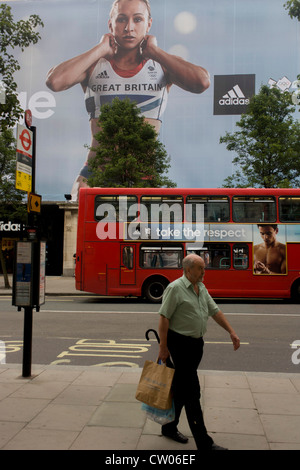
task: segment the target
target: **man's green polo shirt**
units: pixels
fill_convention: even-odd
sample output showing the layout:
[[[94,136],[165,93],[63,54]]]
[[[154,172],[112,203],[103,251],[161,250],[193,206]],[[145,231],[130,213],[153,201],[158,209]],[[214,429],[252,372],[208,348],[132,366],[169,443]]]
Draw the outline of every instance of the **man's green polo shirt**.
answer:
[[[215,315],[220,309],[209,294],[206,288],[202,282],[198,283],[199,289],[199,297],[195,292],[193,286],[184,274],[183,276],[168,285],[164,293],[162,304],[159,314],[169,319],[169,328],[174,331],[183,335],[197,338],[201,337],[205,334],[207,327],[207,322],[209,317]]]

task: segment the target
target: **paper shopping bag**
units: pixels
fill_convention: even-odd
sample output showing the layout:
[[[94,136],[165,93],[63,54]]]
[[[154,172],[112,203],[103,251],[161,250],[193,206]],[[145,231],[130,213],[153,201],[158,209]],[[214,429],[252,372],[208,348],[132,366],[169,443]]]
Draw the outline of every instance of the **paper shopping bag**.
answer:
[[[146,360],[137,389],[136,394],[136,399],[146,404],[156,408],[164,410],[172,408],[172,397],[171,388],[174,374],[174,370],[162,364]]]

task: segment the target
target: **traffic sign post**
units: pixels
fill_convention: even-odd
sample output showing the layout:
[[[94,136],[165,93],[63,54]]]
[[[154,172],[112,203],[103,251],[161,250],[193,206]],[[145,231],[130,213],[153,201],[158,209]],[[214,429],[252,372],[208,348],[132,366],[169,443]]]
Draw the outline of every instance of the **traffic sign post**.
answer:
[[[32,212],[39,213],[41,212],[41,196],[39,195],[30,193],[29,195],[28,193],[28,200],[27,209],[28,213]]]
[[[40,307],[45,301],[45,263],[46,243],[38,240],[38,231],[35,225],[35,215],[40,213],[41,209],[41,196],[35,194],[36,156],[36,128],[32,126],[32,116],[30,110],[25,111],[25,121],[26,127],[18,125],[17,132],[17,154],[16,177],[16,188],[27,192],[28,196],[27,209],[28,213],[27,234],[27,241],[21,241],[16,243],[14,266],[13,293],[12,303],[20,310],[24,307],[24,331],[23,354],[23,377],[31,377],[32,349],[32,335],[33,313],[34,307],[38,312]]]
[[[32,179],[33,175],[33,153],[34,133],[30,130],[19,124],[17,126],[17,148],[16,177],[16,188],[28,192],[33,192],[33,183]]]

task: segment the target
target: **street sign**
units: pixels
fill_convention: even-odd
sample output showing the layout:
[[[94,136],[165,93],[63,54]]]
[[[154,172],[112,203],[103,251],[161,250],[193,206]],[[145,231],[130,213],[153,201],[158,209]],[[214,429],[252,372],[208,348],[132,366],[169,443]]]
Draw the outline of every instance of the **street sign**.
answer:
[[[25,123],[27,127],[28,128],[30,129],[32,125],[32,115],[31,110],[27,109],[25,112]]]
[[[28,213],[33,212],[41,213],[41,196],[39,195],[30,193],[28,196],[28,202],[27,209]]]
[[[17,127],[17,149],[16,160],[17,158],[16,167],[16,188],[27,192],[31,192],[32,188],[32,165],[33,143],[33,132],[22,125],[18,124]]]
[[[45,274],[46,252],[46,242],[32,241],[17,241],[16,245],[14,261],[13,289],[12,304],[18,307],[19,312],[24,307],[24,324],[23,347],[23,368],[22,373],[23,377],[31,377],[32,355],[32,337],[33,307],[38,313],[41,305],[45,303]]]

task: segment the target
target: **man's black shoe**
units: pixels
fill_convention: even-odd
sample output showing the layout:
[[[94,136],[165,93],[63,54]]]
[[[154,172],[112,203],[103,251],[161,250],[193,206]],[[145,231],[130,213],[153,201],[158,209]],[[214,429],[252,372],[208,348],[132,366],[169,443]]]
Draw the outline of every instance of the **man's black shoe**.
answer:
[[[229,449],[220,446],[214,443],[213,442],[211,449],[212,451],[223,450],[227,450]]]
[[[167,432],[163,430],[162,431],[163,436],[167,437],[177,442],[184,444],[188,442],[188,438],[186,437],[181,433],[177,430],[171,432]]]

